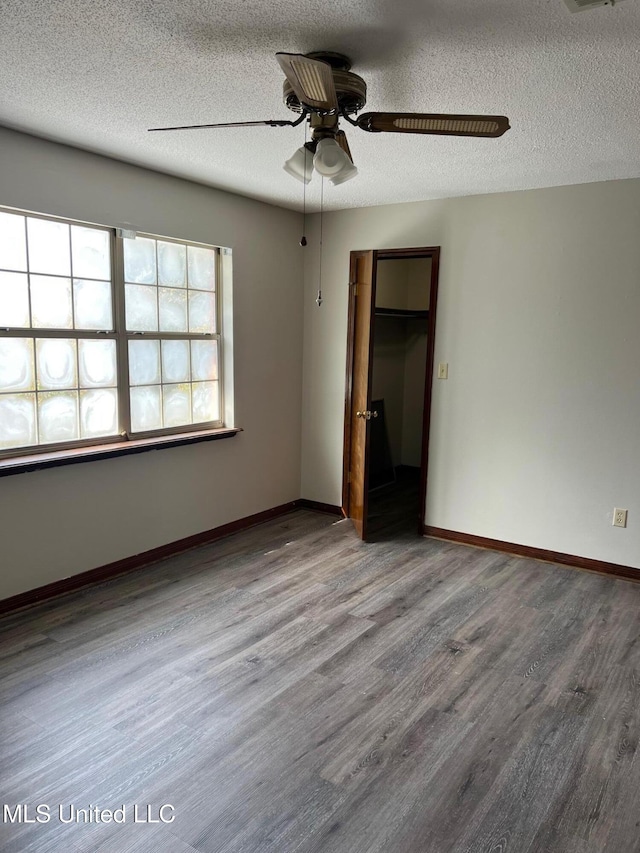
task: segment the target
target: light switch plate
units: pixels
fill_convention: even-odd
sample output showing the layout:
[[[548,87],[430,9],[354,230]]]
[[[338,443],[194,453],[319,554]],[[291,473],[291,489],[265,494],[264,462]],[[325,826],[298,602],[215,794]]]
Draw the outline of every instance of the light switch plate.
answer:
[[[438,368],[438,379],[442,379],[446,380],[448,377],[448,363],[439,363]]]

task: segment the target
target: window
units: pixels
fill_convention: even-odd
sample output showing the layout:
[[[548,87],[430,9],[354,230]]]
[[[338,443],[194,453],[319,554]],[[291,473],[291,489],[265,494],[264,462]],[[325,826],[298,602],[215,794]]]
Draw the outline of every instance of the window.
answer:
[[[213,248],[145,237],[123,238],[125,323],[128,348],[131,432],[136,433],[203,423],[220,423],[220,404],[218,369],[219,338],[216,332],[216,289],[218,251]]]
[[[219,313],[220,250],[215,247],[147,235],[120,236],[112,229],[44,217],[10,210],[0,210],[0,456],[22,455],[39,449],[43,451],[220,427],[222,407],[219,367],[221,360]]]

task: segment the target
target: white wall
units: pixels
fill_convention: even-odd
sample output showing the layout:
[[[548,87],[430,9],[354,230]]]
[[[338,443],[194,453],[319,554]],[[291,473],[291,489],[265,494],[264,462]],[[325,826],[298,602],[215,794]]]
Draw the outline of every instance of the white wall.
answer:
[[[421,466],[425,375],[427,351],[427,338],[426,331],[429,321],[420,319],[408,322],[405,355],[403,397],[403,419],[402,464],[417,467]],[[406,260],[407,270],[407,308],[421,310],[429,309],[432,262],[430,258]]]
[[[426,521],[433,525],[640,567],[640,398],[637,375],[640,358],[640,181],[634,180],[392,206],[324,214],[323,307],[317,308],[317,217],[313,217],[305,257],[302,472],[299,465],[303,296],[299,215],[273,207],[0,128],[0,204],[233,247],[234,251],[235,420],[246,431],[233,439],[0,478],[0,598],[152,548],[301,496],[327,503],[340,502],[349,250],[355,249],[442,245],[436,360],[450,362],[449,381],[435,383]],[[630,510],[627,530],[610,527],[613,506]]]
[[[0,478],[0,599],[299,498],[303,270],[299,246],[300,215],[281,209],[0,128],[0,204],[108,225],[128,227],[159,234],[228,246],[234,250],[234,340],[236,425],[246,430],[233,439]]]
[[[400,464],[415,467],[421,466],[422,450],[422,434],[424,406],[425,378],[427,350],[427,335],[425,331],[428,321],[420,319],[407,322],[403,369],[402,451]]]
[[[392,461],[394,468],[402,463],[403,450],[405,362],[406,346],[405,324],[403,320],[387,317],[376,317],[375,322],[372,379],[372,401],[384,399],[386,431],[389,439]]]
[[[419,467],[421,463],[425,370],[427,350],[426,320],[407,321],[390,317],[376,317],[375,325],[372,379],[372,400],[385,399],[385,417],[393,464]]]
[[[385,419],[393,466],[402,465],[403,435],[404,383],[405,349],[406,344],[404,322],[398,319],[378,316],[375,320],[372,378],[372,400],[383,399],[385,404]],[[376,307],[389,308],[407,308],[408,274],[408,260],[396,260],[380,262],[377,272],[376,293],[375,301]]]
[[[442,246],[435,360],[449,362],[449,380],[435,380],[426,521],[429,525],[640,567],[640,396],[638,380],[640,350],[640,180],[631,180],[328,213],[324,217],[323,304],[319,310],[313,303],[317,260],[317,216],[309,228],[306,273],[303,407],[302,495],[308,499],[340,503],[349,253],[352,249],[428,246]],[[627,530],[611,527],[613,506],[630,510]]]
[[[409,261],[401,259],[382,261],[378,264],[376,286],[376,307],[403,309],[407,309]]]
[[[385,416],[394,466],[403,465],[419,467],[421,463],[423,406],[424,402],[424,378],[427,347],[426,320],[405,320],[379,315],[375,320],[372,387],[372,399],[384,398],[385,402]],[[431,263],[429,259],[383,260],[378,263],[376,287],[376,307],[408,309],[427,309],[429,305]]]
[[[425,310],[429,309],[431,276],[432,268],[432,258],[417,258],[406,261],[407,267],[407,308],[415,310]]]

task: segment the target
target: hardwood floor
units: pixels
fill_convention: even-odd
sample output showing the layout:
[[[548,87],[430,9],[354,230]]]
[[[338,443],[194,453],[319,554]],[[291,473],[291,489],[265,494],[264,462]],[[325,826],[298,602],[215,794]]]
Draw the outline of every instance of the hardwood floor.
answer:
[[[380,487],[369,492],[367,539],[373,543],[395,538],[405,533],[416,535],[418,530],[423,531],[419,516],[420,500],[420,468],[401,466],[396,468],[396,482]]]
[[[632,853],[640,850],[640,760],[636,754],[640,729],[640,585],[525,559],[418,537],[413,530],[366,544],[357,541],[349,522],[305,510],[0,621],[0,671],[3,703],[0,715],[0,791],[5,804],[50,805],[53,813],[49,823],[0,824],[4,853],[189,853],[557,853]],[[82,808],[126,809],[126,823],[59,823],[57,806]],[[142,813],[168,803],[176,809],[173,823],[133,823],[133,804]]]

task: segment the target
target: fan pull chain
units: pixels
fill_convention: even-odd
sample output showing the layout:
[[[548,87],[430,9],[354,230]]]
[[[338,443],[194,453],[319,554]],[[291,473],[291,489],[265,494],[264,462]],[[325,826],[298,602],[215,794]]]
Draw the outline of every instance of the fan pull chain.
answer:
[[[319,308],[322,304],[323,300],[322,295],[322,265],[323,243],[323,207],[324,185],[324,177],[322,175],[321,180],[320,218],[320,231],[319,254],[319,282],[318,293],[316,301]]]
[[[299,244],[302,248],[307,246],[306,231],[306,182],[303,182],[303,233]],[[307,159],[309,152],[307,146],[307,124],[305,120],[304,133],[304,162],[305,176],[307,171]]]

